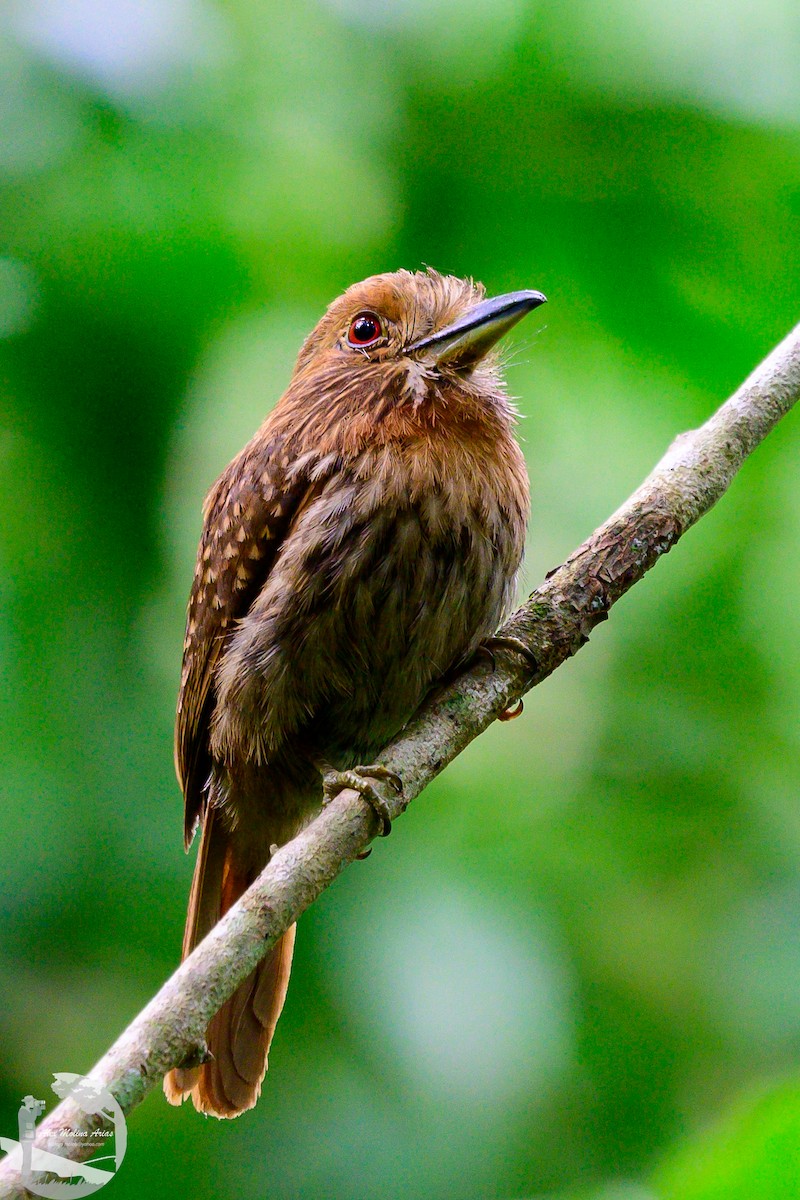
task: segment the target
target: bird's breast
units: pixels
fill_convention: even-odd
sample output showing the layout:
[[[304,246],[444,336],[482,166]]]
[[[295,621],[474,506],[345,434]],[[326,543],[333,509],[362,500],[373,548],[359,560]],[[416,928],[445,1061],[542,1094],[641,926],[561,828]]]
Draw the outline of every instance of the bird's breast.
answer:
[[[519,482],[521,455],[512,441],[505,460],[457,448],[445,454],[430,442],[417,448],[385,446],[367,450],[333,470],[295,522],[261,591],[231,639],[218,676],[214,741],[217,752],[228,758],[244,755],[268,762],[298,747],[342,766],[371,757],[407,720],[433,684],[495,629],[511,600],[522,553],[527,509],[527,490]]]

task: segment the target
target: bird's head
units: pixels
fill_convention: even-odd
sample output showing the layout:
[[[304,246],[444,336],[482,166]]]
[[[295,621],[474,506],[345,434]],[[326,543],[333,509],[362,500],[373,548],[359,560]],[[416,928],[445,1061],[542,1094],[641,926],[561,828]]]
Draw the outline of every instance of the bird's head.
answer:
[[[418,407],[433,389],[496,385],[493,356],[489,353],[502,336],[527,313],[545,302],[545,297],[538,291],[518,291],[487,300],[482,284],[441,274],[430,269],[424,272],[399,271],[374,276],[347,289],[330,307],[302,346],[294,379],[330,381],[347,390],[362,393],[365,388],[392,395],[394,403],[409,402]]]

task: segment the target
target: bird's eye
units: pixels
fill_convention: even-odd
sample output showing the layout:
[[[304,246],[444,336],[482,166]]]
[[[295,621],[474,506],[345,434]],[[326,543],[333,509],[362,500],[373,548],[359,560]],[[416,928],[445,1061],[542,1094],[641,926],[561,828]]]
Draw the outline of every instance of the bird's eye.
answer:
[[[372,312],[364,312],[357,315],[351,324],[348,334],[348,341],[351,346],[358,348],[371,346],[383,337],[383,329],[380,319]]]

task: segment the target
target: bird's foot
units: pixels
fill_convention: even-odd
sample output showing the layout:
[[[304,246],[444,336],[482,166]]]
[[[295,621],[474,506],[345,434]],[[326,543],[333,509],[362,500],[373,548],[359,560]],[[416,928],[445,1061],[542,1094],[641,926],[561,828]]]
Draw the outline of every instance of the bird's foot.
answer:
[[[480,644],[476,653],[488,656],[493,670],[496,665],[494,649],[498,648],[513,652],[523,657],[530,668],[534,671],[538,671],[538,664],[531,650],[522,640],[512,636],[497,635],[489,638]],[[523,702],[520,697],[514,705],[507,708],[497,715],[499,721],[510,721],[520,716],[523,711]]]
[[[398,795],[402,795],[402,781],[399,776],[381,764],[359,765],[347,771],[327,771],[323,777],[323,806],[327,805],[343,790],[350,788],[357,791],[370,806],[381,822],[380,836],[386,837],[391,831],[392,823],[387,804],[370,778],[390,783]]]
[[[504,649],[520,655],[534,672],[538,672],[539,664],[532,651],[522,640],[513,636],[506,636],[502,634],[490,637],[480,644],[478,651],[489,655],[493,665],[495,661],[493,652],[494,648]]]

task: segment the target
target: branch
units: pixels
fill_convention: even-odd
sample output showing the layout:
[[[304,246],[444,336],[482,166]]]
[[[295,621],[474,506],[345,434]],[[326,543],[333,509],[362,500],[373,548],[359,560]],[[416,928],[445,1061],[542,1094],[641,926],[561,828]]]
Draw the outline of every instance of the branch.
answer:
[[[800,324],[701,428],[679,436],[637,492],[541,585],[503,627],[494,663],[479,660],[429,698],[409,725],[386,748],[380,760],[403,779],[404,795],[385,794],[392,817],[398,816],[439,772],[514,702],[577,651],[613,605],[721,497],[744,460],[800,397]],[[280,936],[349,863],[364,851],[377,832],[375,815],[357,793],[346,789],[302,833],[276,853],[261,875],[154,997],[91,1072],[90,1078],[111,1091],[126,1114],[176,1065],[199,1060],[204,1052],[204,1033],[209,1020]],[[100,1118],[87,1116],[68,1099],[50,1114],[38,1129],[36,1145],[53,1153],[76,1157],[75,1140],[64,1141],[63,1128],[86,1133],[103,1126]],[[0,1162],[0,1197],[25,1196],[19,1177],[19,1154]]]

